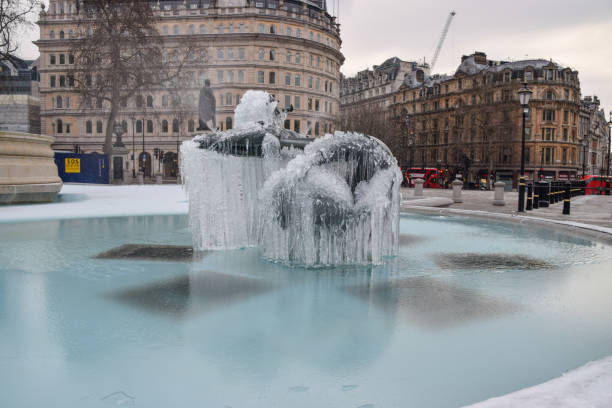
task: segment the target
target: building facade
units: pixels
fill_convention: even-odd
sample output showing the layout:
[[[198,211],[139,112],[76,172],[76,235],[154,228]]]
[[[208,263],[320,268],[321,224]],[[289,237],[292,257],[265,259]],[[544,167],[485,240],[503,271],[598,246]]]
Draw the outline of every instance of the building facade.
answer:
[[[579,133],[581,141],[580,154],[580,163],[583,174],[601,175],[605,175],[607,170],[608,153],[610,149],[609,142],[609,125],[606,119],[604,110],[600,108],[600,99],[596,96],[586,96],[581,100]]]
[[[14,56],[9,56],[8,58],[0,62],[0,130],[38,134],[41,132],[40,116],[38,60],[26,61]]]
[[[529,180],[544,178],[567,179],[579,176],[580,165],[579,160],[580,138],[578,132],[580,106],[580,87],[578,72],[547,60],[529,60],[512,62],[492,61],[487,59],[486,54],[479,52],[464,57],[454,75],[436,75],[425,78],[423,83],[405,83],[388,99],[393,118],[401,123],[402,129],[398,137],[406,140],[407,150],[396,153],[410,166],[447,168],[475,185],[482,179],[504,181],[516,187],[521,165],[522,109],[518,99],[518,92],[525,80],[533,92],[526,121],[525,174]]]
[[[184,75],[190,80],[181,91],[181,103],[177,104],[173,95],[163,88],[134,97],[126,102],[116,121],[124,126],[123,141],[128,149],[133,168],[142,169],[147,177],[157,172],[169,177],[175,175],[179,142],[193,137],[198,126],[197,104],[199,92],[206,79],[210,80],[216,99],[216,122],[220,129],[232,128],[234,111],[242,95],[249,89],[264,90],[274,95],[281,107],[293,106],[294,110],[288,117],[284,127],[315,137],[334,130],[339,109],[340,68],[343,63],[339,25],[327,12],[324,1],[276,0],[198,0],[158,1],[149,2],[158,17],[157,28],[160,35],[164,36],[171,56],[173,46],[189,40],[203,51],[201,57],[189,62]],[[78,0],[51,0],[48,9],[41,13],[39,22],[41,37],[36,43],[40,49],[41,101],[42,128],[45,133],[56,137],[54,148],[62,150],[78,150],[82,152],[101,152],[104,140],[107,112],[105,106],[84,108],[67,72],[74,68],[74,58],[70,52],[82,16]],[[125,168],[130,173],[130,157]]]

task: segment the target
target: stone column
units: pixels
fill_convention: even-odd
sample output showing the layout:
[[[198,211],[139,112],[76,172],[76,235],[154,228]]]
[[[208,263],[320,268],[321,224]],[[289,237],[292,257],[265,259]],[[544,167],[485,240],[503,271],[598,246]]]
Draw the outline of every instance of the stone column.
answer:
[[[462,203],[463,201],[461,197],[461,193],[463,185],[463,182],[460,180],[454,180],[452,183],[452,188],[453,192],[452,196],[454,202],[457,203]]]
[[[415,185],[414,196],[418,197],[422,197],[423,195],[423,188],[424,180],[419,178],[415,180]]]
[[[505,184],[506,183],[499,181],[501,182],[496,182],[494,185],[494,196],[493,205],[500,206],[505,206],[504,196]]]

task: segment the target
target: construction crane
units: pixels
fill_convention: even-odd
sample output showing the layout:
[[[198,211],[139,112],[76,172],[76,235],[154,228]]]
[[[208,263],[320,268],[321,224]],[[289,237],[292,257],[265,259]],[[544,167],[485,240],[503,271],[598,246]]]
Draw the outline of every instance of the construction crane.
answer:
[[[440,52],[449,30],[452,20],[456,14],[456,11],[451,11],[449,15],[442,31],[441,36],[434,54],[430,67],[430,72],[433,73],[434,67],[438,59]]]

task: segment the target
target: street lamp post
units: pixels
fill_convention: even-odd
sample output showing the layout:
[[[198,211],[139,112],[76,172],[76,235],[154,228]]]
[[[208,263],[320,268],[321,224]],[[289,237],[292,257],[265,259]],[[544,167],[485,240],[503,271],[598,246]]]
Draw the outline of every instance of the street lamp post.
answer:
[[[611,153],[612,123],[612,111],[610,111],[610,120],[608,123],[608,141],[607,152],[606,181],[606,195],[610,195],[610,157]]]
[[[522,107],[522,132],[521,155],[521,163],[519,185],[519,193],[518,212],[525,212],[525,188],[526,186],[524,173],[525,169],[525,148],[526,126],[526,117],[529,110],[528,106],[532,93],[532,92],[527,86],[527,81],[525,78],[523,88],[518,91],[520,104]]]
[[[586,166],[588,141],[587,136],[585,135],[582,143],[583,145],[583,172],[582,177],[584,180],[586,173]]]

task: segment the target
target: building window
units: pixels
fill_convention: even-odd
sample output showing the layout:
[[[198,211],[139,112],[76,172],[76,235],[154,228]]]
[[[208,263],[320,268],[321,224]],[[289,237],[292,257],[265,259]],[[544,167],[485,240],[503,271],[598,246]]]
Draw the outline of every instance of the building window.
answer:
[[[173,119],[172,126],[172,132],[174,133],[178,133],[179,131],[179,123],[178,119]]]
[[[224,59],[224,50],[221,48],[217,50],[217,59],[220,60]]]
[[[169,33],[168,27],[167,26],[163,26],[162,29],[163,36],[164,35],[168,35]]]
[[[148,120],[147,123],[147,133],[152,133],[153,131],[153,122],[152,120]]]
[[[167,133],[169,129],[169,125],[167,120],[164,119],[162,122],[162,131],[163,133]]]
[[[291,27],[287,27],[286,30],[286,35],[288,36],[292,36],[292,29]]]
[[[289,121],[288,119],[284,121],[284,128],[288,130],[290,130],[290,119]]]
[[[150,95],[148,95],[146,100],[147,102],[147,107],[153,107],[153,97]]]
[[[87,134],[91,134],[92,132],[92,123],[89,119],[87,122],[86,120],[86,132]]]
[[[174,25],[173,28],[173,34],[175,35],[179,35],[180,31],[179,33],[179,27],[178,25]]]
[[[295,63],[297,64],[301,64],[301,57],[300,53],[296,53],[295,58]]]
[[[274,61],[275,59],[275,50],[270,50],[269,55],[269,57],[270,61]]]
[[[55,75],[51,75],[50,78],[50,87],[55,87],[56,85],[56,77]]]
[[[234,53],[234,49],[233,48],[229,48],[227,51],[227,58],[231,60],[233,60],[235,57]]]
[[[137,120],[136,123],[136,132],[138,133],[142,133],[143,131],[143,122],[141,120]]]
[[[265,33],[265,28],[264,24],[259,24],[258,27],[258,32],[261,33]]]
[[[264,71],[258,71],[258,83],[262,83],[263,85],[264,81]]]
[[[63,133],[63,123],[61,119],[57,119],[56,125],[56,129],[57,133]]]
[[[269,72],[269,84],[275,84],[275,72]]]
[[[289,108],[291,105],[291,96],[289,95],[285,95],[285,108]]]
[[[300,96],[295,96],[294,99],[294,108],[296,109],[300,109]]]
[[[227,117],[225,122],[226,126],[226,130],[228,130],[232,129],[233,126],[232,119],[231,117]]]
[[[188,132],[194,132],[195,127],[194,124],[194,120],[190,119],[188,122]]]
[[[260,48],[258,51],[258,59],[260,60],[264,60],[265,58],[265,53],[264,49]]]
[[[245,79],[245,75],[244,71],[238,71],[238,82],[240,83],[244,83]]]
[[[56,99],[56,108],[62,108],[62,98],[61,96],[57,96]]]
[[[56,63],[56,56],[53,54],[52,53],[49,57],[49,61],[50,65],[55,65]]]
[[[101,120],[98,120],[96,123],[96,132],[99,134],[103,133],[103,124]]]
[[[290,86],[291,84],[291,74],[289,73],[288,72],[285,76],[285,85]]]
[[[233,97],[231,93],[227,93],[225,98],[226,104],[226,105],[231,106],[233,102]]]
[[[54,40],[55,38],[55,33],[52,29],[49,33],[49,39]]]
[[[195,26],[192,24],[190,24],[188,29],[188,33],[192,35],[193,34],[195,34]]]
[[[315,130],[314,132],[315,136],[319,136],[319,122],[316,122],[315,125]]]
[[[205,34],[206,32],[206,26],[203,24],[202,23],[199,27],[199,33],[201,34]]]
[[[240,60],[244,60],[245,58],[245,49],[243,48],[239,48],[238,51],[238,57]]]
[[[300,131],[300,121],[298,120],[294,120],[294,131],[297,133],[301,132]]]
[[[310,77],[308,79],[308,88],[312,89],[313,87],[313,79],[314,78]]]
[[[296,74],[294,80],[294,84],[296,87],[300,87],[301,85],[301,76],[298,74]]]
[[[317,113],[320,109],[320,100],[318,99],[316,100],[315,101],[315,111],[317,111]]]
[[[224,72],[222,71],[217,71],[217,82],[220,83],[218,84],[223,83],[224,79]]]

